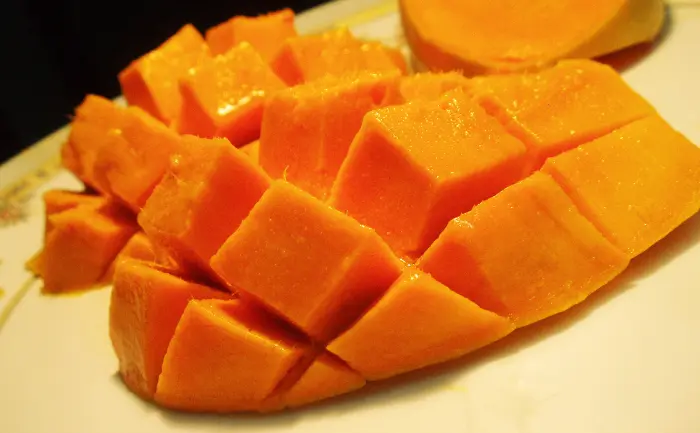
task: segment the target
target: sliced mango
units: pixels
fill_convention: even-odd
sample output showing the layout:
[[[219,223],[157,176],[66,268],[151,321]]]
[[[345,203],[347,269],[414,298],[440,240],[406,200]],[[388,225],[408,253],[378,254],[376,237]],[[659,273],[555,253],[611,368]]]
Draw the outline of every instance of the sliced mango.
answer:
[[[407,104],[379,109],[367,114],[340,170],[331,194],[330,204],[376,230],[399,255],[413,257],[421,254],[439,234],[449,220],[469,210],[472,206],[521,178],[523,171],[525,147],[520,141],[507,133],[503,127],[460,90],[456,89],[435,101],[416,101]]]
[[[439,281],[484,308],[511,319],[520,327],[561,312],[580,302],[623,271],[629,260],[623,252],[614,246],[584,217],[579,213],[574,204],[550,176],[538,172],[478,205],[471,211],[451,221],[445,230],[419,261],[418,266]]]
[[[181,80],[180,89],[182,96],[182,107],[177,122],[177,129],[180,133],[197,135],[201,137],[224,137],[236,146],[241,146],[258,138],[265,100],[269,94],[286,87],[282,82],[270,69],[258,53],[250,44],[243,42],[225,53],[202,63],[198,66],[189,70],[188,75]]]
[[[379,72],[391,70],[398,70],[405,73],[397,63],[397,57],[393,52],[389,51],[381,44],[365,42],[358,40],[345,28],[339,28],[319,34],[301,36],[294,38],[287,39],[271,63],[272,67],[276,74],[289,85],[294,85],[307,82],[321,78],[326,75],[338,76],[360,71]]]
[[[658,116],[652,116],[632,123],[608,135],[548,160],[543,169],[553,177],[569,195],[580,210],[611,242],[633,257],[641,253],[657,242],[700,209],[700,150]]]
[[[191,411],[221,412],[259,410],[295,364],[310,352],[310,346],[304,339],[274,320],[264,312],[238,300],[222,301],[203,301],[193,300],[188,303],[166,353],[155,396],[156,402],[170,408]]]
[[[462,70],[467,76],[522,71],[551,64],[562,58],[590,58],[613,52],[636,44],[651,41],[659,34],[664,20],[664,4],[662,0],[570,0],[565,2],[548,0],[533,0],[525,2],[515,2],[507,0],[465,0],[457,2],[445,0],[427,2],[420,0],[399,0],[400,13],[406,39],[416,57],[424,67],[434,71]]]
[[[329,344],[328,350],[337,355],[369,380],[378,380],[461,356],[503,337],[514,329],[513,324],[507,319],[485,310],[436,281],[427,274],[414,270],[408,270],[398,279],[377,303],[346,332]]]
[[[401,264],[375,232],[290,184],[280,180],[274,182],[235,232],[230,236],[211,260],[211,266],[224,281],[259,300],[316,339],[324,341],[331,337],[355,320],[364,309],[381,295],[401,272]]]
[[[108,271],[114,259],[137,229],[133,216],[127,210],[106,201],[100,206],[82,206],[51,214],[47,218],[50,229],[47,233],[39,267],[40,274],[44,282],[43,291],[49,293],[61,293],[91,288],[104,282],[103,277]]]
[[[157,48],[134,61],[125,69],[118,76],[123,94],[130,105],[138,106],[156,118],[168,125],[172,124],[179,114],[182,100],[178,87],[179,80],[185,77],[190,69],[197,66],[212,55],[201,34],[191,24],[187,24],[165,42]]]
[[[151,240],[167,250],[177,261],[196,273],[210,275],[209,260],[233,231],[234,232],[269,185],[269,177],[244,154],[225,139],[204,139],[191,136],[184,136],[182,154],[174,156],[170,170],[158,185],[138,216],[139,223]]]
[[[211,51],[214,55],[223,54],[240,43],[247,42],[258,51],[264,60],[268,62],[274,57],[286,39],[297,35],[294,25],[294,12],[289,8],[254,17],[236,16],[227,21],[207,30],[205,36]]]
[[[71,125],[71,132],[68,140],[64,147],[72,149],[65,154],[72,158],[63,160],[65,166],[86,183],[94,187],[102,193],[117,198],[137,211],[141,208],[157,183],[163,175],[169,163],[169,157],[179,149],[180,137],[174,132],[139,108],[135,107],[122,108],[113,102],[98,96],[88,95],[83,102],[76,110],[76,116]]]
[[[654,113],[653,107],[629,87],[615,71],[608,66],[590,60],[568,60],[559,63],[554,67],[537,73],[474,78],[471,89],[487,112],[497,117],[511,133],[523,141],[527,145],[530,170],[538,170],[547,158],[608,133],[630,122]]]
[[[351,143],[360,128],[364,115],[370,110],[391,104],[396,100],[399,74],[396,70],[385,74],[366,73],[351,74],[342,78],[328,77],[281,91],[271,97],[268,103],[262,120],[260,146],[260,165],[274,178],[283,178],[321,199],[325,199],[330,190],[339,168],[346,156]]]
[[[205,286],[187,282],[175,276],[165,273],[146,263],[134,260],[126,260],[119,263],[116,268],[110,306],[110,338],[119,361],[119,371],[126,385],[135,393],[146,399],[151,399],[155,392],[164,356],[185,307],[191,299],[216,299],[229,298],[230,294],[214,290]]]
[[[297,407],[344,394],[362,388],[366,383],[363,377],[334,356],[328,353],[322,353],[303,374],[295,384],[282,396],[283,404],[287,407]]]
[[[445,93],[451,90],[459,88],[465,91],[470,90],[470,80],[458,72],[453,71],[444,73],[420,73],[403,77],[400,84],[400,94],[403,101],[407,102],[415,100],[429,101],[438,99]]]

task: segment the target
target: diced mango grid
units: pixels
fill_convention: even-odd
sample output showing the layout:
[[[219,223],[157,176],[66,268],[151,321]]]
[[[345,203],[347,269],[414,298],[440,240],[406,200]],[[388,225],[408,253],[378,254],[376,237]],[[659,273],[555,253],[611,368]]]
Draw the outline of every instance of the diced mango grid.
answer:
[[[178,356],[166,354],[162,379],[169,383],[155,390],[155,399],[162,404],[182,409],[226,411],[239,410],[274,410],[357,389],[367,380],[376,380],[462,355],[509,334],[516,326],[522,326],[569,308],[622,272],[631,257],[647,248],[697,211],[700,199],[697,185],[685,184],[675,203],[677,216],[660,222],[659,231],[647,235],[646,244],[629,251],[610,242],[599,220],[589,221],[591,211],[581,207],[582,199],[571,192],[577,185],[560,187],[561,177],[550,178],[556,159],[547,163],[543,172],[538,171],[544,159],[565,151],[563,158],[617,133],[623,140],[626,132],[640,123],[668,136],[679,157],[668,162],[679,165],[682,157],[690,179],[700,179],[700,157],[657,116],[651,108],[610,70],[588,61],[563,62],[558,68],[589,69],[618,81],[615,87],[623,99],[637,105],[604,125],[593,125],[588,133],[555,143],[546,151],[541,150],[542,138],[535,127],[544,114],[505,114],[524,101],[506,99],[478,80],[462,84],[451,74],[446,87],[458,89],[442,100],[444,104],[468,94],[497,119],[505,135],[523,140],[528,151],[536,148],[534,160],[517,168],[520,172],[496,196],[452,210],[451,222],[428,238],[426,256],[415,264],[402,264],[374,230],[316,198],[285,181],[269,179],[256,162],[224,140],[212,141],[205,138],[175,138],[183,156],[175,156],[174,164],[187,155],[186,143],[196,143],[204,156],[216,153],[207,166],[169,170],[139,212],[139,221],[151,240],[169,250],[187,278],[203,278],[239,295],[241,299],[208,304],[192,300],[185,309],[183,317],[207,330],[206,322],[223,328],[211,341],[241,342],[241,329],[251,329],[239,315],[246,309],[261,309],[258,317],[269,317],[309,347],[291,356],[282,348],[280,363],[274,367],[274,378],[260,377],[263,392],[250,388],[251,397],[217,405],[215,392],[198,403],[196,397],[179,395],[171,383],[183,369]],[[435,257],[459,250],[465,260],[474,260],[473,252],[458,240],[485,225],[478,218],[492,210],[489,206],[517,206],[525,202],[564,228],[560,249],[579,244],[610,260],[588,267],[593,274],[576,294],[561,299],[559,305],[526,318],[512,312],[518,300],[494,289],[492,299],[471,296],[478,287],[494,288],[488,264],[473,264],[475,271],[483,271],[482,282],[461,284],[458,269],[447,268]],[[454,335],[422,331],[422,322],[403,329],[406,347],[417,352],[398,357],[379,356],[374,364],[358,347],[374,335],[380,338],[382,326],[400,326],[395,305],[415,310],[415,316],[442,323],[441,328],[454,330]],[[88,184],[103,186],[101,192],[114,195],[107,178],[103,180],[91,165],[100,155],[86,156],[68,146],[75,153],[63,153],[67,165]],[[316,246],[318,254],[294,269],[301,278],[325,277],[324,287],[311,287],[312,281],[304,281],[308,297],[293,300],[298,303],[292,311],[289,288],[280,286],[295,263]],[[441,110],[439,103],[428,101],[448,90],[440,83],[404,106]],[[226,233],[206,230],[217,223],[217,211],[240,206]],[[179,346],[190,325],[179,325],[174,331],[174,350],[188,350]],[[162,208],[171,200],[187,200],[187,205],[170,214]],[[315,398],[305,385],[324,382],[330,385]],[[268,328],[252,332],[263,346],[271,341]],[[372,117],[371,111],[347,154],[361,146],[362,132]],[[251,196],[245,189],[252,175],[260,188]],[[177,229],[160,226],[162,219],[178,220]],[[186,197],[180,196],[187,181],[197,182]],[[566,209],[566,218],[546,213],[552,209]],[[200,247],[194,233],[208,238],[206,248]],[[427,346],[410,345],[412,333]],[[543,266],[540,280],[547,283],[549,267]],[[244,204],[235,202],[236,194],[249,194]],[[255,264],[256,257],[264,253],[269,262]],[[340,167],[341,176],[352,161],[350,157]],[[255,239],[262,229],[270,241]],[[649,172],[649,177],[668,176],[666,172]],[[615,94],[607,96],[611,106],[616,106]],[[115,285],[121,285],[120,271],[118,266]],[[187,275],[194,262],[198,273]],[[195,392],[202,384],[188,383]],[[93,139],[106,131],[98,128]],[[129,203],[139,211],[141,203]],[[579,287],[579,281],[569,281],[573,287]],[[234,201],[223,200],[226,192]],[[358,301],[352,293],[364,294]],[[258,144],[264,153],[265,140]],[[451,314],[430,314],[445,310]],[[416,304],[412,296],[426,304]],[[306,244],[312,237],[316,245]]]

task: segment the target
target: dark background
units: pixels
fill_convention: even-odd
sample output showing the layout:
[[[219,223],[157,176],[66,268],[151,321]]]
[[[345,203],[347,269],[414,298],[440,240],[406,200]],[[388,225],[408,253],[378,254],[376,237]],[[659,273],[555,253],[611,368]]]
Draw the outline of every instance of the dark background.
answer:
[[[86,93],[94,93],[109,97],[116,97],[120,92],[116,76],[132,60],[156,47],[189,21],[202,31],[235,15],[254,15],[287,7],[299,12],[324,2],[320,0],[203,0],[178,2],[171,0],[125,0],[111,1],[89,0],[0,0],[0,106],[0,162],[4,161],[39,139],[66,123],[75,106],[79,104]]]

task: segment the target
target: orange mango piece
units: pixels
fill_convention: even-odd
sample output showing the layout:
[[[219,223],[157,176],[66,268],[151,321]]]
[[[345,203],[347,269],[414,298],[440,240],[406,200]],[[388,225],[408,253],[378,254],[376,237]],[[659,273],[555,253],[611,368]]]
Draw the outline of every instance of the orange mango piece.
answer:
[[[473,79],[473,90],[477,98],[489,113],[497,117],[508,130],[527,145],[530,165],[533,170],[539,169],[546,159],[583,143],[599,137],[635,120],[654,113],[653,107],[627,85],[614,69],[608,66],[589,60],[566,60],[549,69],[529,74],[517,74],[477,78]]]
[[[271,61],[286,39],[297,35],[294,25],[294,12],[288,8],[255,17],[237,16],[206,31],[205,37],[213,55],[223,54],[240,43],[247,42],[260,53],[263,59],[267,62]]]
[[[104,282],[103,278],[116,256],[137,229],[132,215],[124,209],[105,200],[104,204],[96,207],[88,206],[77,207],[49,215],[48,222],[50,229],[46,236],[43,251],[41,255],[40,274],[44,281],[44,293],[58,293],[86,289]]]
[[[443,73],[420,73],[407,76],[402,78],[399,89],[401,97],[406,102],[415,100],[428,101],[438,99],[445,93],[454,89],[460,88],[466,91],[470,90],[470,80],[465,77],[458,72],[454,71]]]
[[[113,279],[114,272],[119,262],[126,260],[137,260],[160,267],[172,274],[184,277],[189,277],[189,274],[173,259],[161,248],[153,243],[142,230],[132,236],[119,253],[102,280],[109,281]]]
[[[45,217],[44,242],[46,240],[52,228],[50,216],[67,210],[79,207],[90,207],[97,208],[105,204],[105,199],[99,196],[88,194],[84,192],[77,192],[57,189],[47,191],[43,194],[42,199],[44,203]],[[42,275],[43,248],[38,252],[24,265],[28,270],[38,276]]]
[[[327,353],[321,353],[293,386],[283,394],[282,399],[286,407],[296,407],[308,404],[354,391],[363,387],[366,383],[363,377],[334,356]]]
[[[623,271],[629,262],[625,254],[610,243],[576,208],[574,204],[552,178],[542,173],[538,172],[476,206],[469,212],[451,221],[441,235],[418,262],[418,266],[436,279],[483,308],[512,319],[517,326],[524,326],[565,310],[578,303]]]
[[[139,231],[132,236],[122,250],[120,251],[118,259],[133,259],[146,262],[155,263],[158,258],[155,247],[143,231]]]
[[[255,140],[240,148],[241,151],[248,156],[251,160],[257,164],[259,164],[259,160],[260,142],[259,140]]]
[[[181,154],[174,156],[172,166],[155,189],[138,216],[139,223],[151,240],[163,248],[176,260],[192,271],[210,275],[209,260],[231,233],[235,231],[269,185],[269,177],[242,152],[234,147],[225,139],[204,139],[185,135]]]
[[[265,313],[240,300],[220,301],[201,301],[193,300],[187,305],[166,353],[155,397],[156,402],[170,408],[191,411],[224,412],[260,410],[266,398],[270,396],[289,371],[310,352],[310,346],[305,340]]]
[[[553,177],[569,195],[584,215],[613,243],[632,257],[641,253],[665,236],[700,209],[700,150],[658,116],[651,116],[632,123],[596,140],[548,160],[542,169]]]
[[[211,261],[211,266],[224,281],[259,300],[316,339],[325,341],[355,320],[364,309],[381,295],[401,271],[401,264],[375,232],[290,184],[280,180],[273,183],[240,226],[224,243]]]
[[[92,195],[84,192],[78,192],[66,190],[55,189],[46,191],[42,197],[46,215],[50,215],[78,207],[97,207],[105,203],[104,198],[96,195]]]
[[[178,82],[187,75],[190,68],[194,68],[211,56],[209,49],[201,34],[191,24],[187,24],[165,42],[157,48],[134,61],[125,69],[118,76],[123,94],[130,105],[138,106],[165,124],[170,125],[178,116],[182,102],[182,98],[178,89]]]
[[[72,149],[67,153],[72,160],[64,160],[64,164],[86,183],[94,187],[104,194],[114,196],[130,206],[134,210],[140,209],[156,184],[163,175],[169,163],[169,156],[178,150],[180,142],[179,136],[138,107],[121,108],[111,101],[98,96],[88,95],[83,102],[76,110],[76,116],[73,121],[70,135],[65,147]]]
[[[361,129],[357,135],[339,172],[330,197],[330,204],[376,230],[399,255],[415,257],[427,248],[449,221],[522,177],[525,148],[520,141],[508,134],[502,126],[458,88],[435,101],[419,101],[375,110],[366,115]]]
[[[110,325],[110,338],[119,361],[119,371],[124,382],[133,392],[146,399],[151,399],[155,392],[165,354],[176,327],[189,301],[193,299],[216,299],[229,298],[231,294],[226,294],[198,284],[188,282],[160,270],[146,263],[135,260],[125,260],[117,264],[111,296],[109,321]]]
[[[123,110],[122,123],[112,127],[106,134],[103,145],[99,150],[94,165],[94,169],[108,186],[110,193],[137,211],[143,206],[156,185],[160,180],[169,166],[170,156],[179,150],[180,136],[176,133],[138,107],[129,107]]]
[[[493,342],[510,333],[514,328],[513,324],[507,319],[485,310],[436,281],[430,276],[419,271],[409,270],[404,273],[375,305],[346,332],[329,344],[328,350],[337,355],[369,380],[378,380],[461,356]]]
[[[197,135],[201,137],[225,137],[236,146],[241,146],[258,138],[265,100],[268,95],[286,87],[272,71],[253,47],[247,43],[241,43],[225,53],[205,62],[193,69],[181,80],[180,87],[182,98],[182,108],[177,121],[177,128],[180,133]]]
[[[369,111],[395,102],[399,76],[397,71],[382,74],[360,73],[341,78],[329,76],[309,83],[296,86],[277,93],[270,98],[263,116],[260,143],[260,164],[271,177],[285,179],[321,199],[326,198],[353,139],[360,128],[364,115]]]
[[[84,99],[82,103],[76,108],[68,139],[64,144],[61,151],[63,165],[85,183],[103,194],[108,194],[110,190],[106,179],[95,170],[95,165],[100,151],[107,143],[109,130],[122,124],[124,111],[118,107],[111,101],[100,96],[88,94]]]
[[[405,64],[403,69],[397,65],[398,59],[395,53],[389,51],[383,45],[372,42],[364,42],[357,39],[344,27],[319,34],[301,36],[294,38],[287,39],[271,63],[272,67],[276,74],[290,86],[307,82],[321,78],[326,75],[340,76],[360,71],[380,72],[394,70],[405,73]]]

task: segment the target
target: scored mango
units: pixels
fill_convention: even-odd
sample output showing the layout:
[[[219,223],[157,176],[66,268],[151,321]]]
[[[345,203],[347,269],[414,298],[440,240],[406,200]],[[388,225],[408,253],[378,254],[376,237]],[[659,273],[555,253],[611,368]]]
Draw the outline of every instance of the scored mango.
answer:
[[[450,220],[519,179],[523,173],[525,146],[510,134],[460,89],[455,89],[437,100],[427,102],[418,100],[407,104],[378,109],[367,114],[339,172],[329,202],[335,207],[376,230],[400,256],[415,257],[425,250]]]
[[[136,60],[120,73],[118,78],[124,95],[130,105],[138,106],[156,118],[168,125],[172,124],[179,114],[182,100],[178,87],[179,80],[186,76],[189,69],[197,66],[206,59],[212,56],[202,36],[192,25],[188,24],[183,27],[159,47]]]

